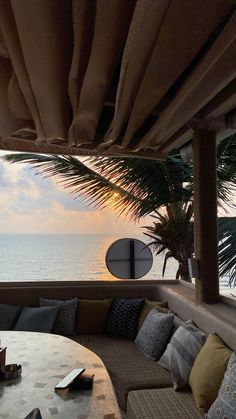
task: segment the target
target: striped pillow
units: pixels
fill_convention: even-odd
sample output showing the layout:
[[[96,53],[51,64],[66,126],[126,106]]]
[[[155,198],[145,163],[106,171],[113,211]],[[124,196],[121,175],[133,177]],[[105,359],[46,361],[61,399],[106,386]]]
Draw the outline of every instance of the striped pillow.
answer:
[[[171,371],[173,385],[175,390],[181,389],[187,385],[190,372],[194,362],[201,348],[205,342],[206,336],[201,330],[196,327],[190,322],[185,322],[178,328],[172,337],[164,353],[158,363],[161,366]]]

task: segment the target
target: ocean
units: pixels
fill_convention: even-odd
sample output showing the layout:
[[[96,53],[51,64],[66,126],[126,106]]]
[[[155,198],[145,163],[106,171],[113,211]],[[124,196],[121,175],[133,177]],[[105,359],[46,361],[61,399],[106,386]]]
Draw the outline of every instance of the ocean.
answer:
[[[50,234],[46,235],[34,234],[23,235],[19,234],[4,234],[0,236],[0,281],[54,281],[100,280],[112,280],[117,279],[108,272],[105,262],[105,257],[107,249],[113,242],[122,237],[111,235],[84,235],[72,234],[64,235]],[[153,265],[150,271],[141,279],[162,279],[162,268],[164,259],[162,255],[157,256],[153,255]],[[168,261],[164,279],[174,279],[177,271],[177,263],[174,259]],[[221,288],[227,290],[227,279],[221,279]],[[144,236],[137,237],[147,243],[147,238]]]

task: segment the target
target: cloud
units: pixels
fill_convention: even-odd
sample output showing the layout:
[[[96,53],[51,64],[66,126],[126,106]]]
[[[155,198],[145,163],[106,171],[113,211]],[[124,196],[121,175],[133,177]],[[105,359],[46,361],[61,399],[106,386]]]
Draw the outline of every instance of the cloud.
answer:
[[[1,233],[71,233],[84,234],[88,233],[93,234],[121,234],[126,236],[140,232],[137,226],[121,217],[117,219],[117,215],[104,210],[102,211],[96,210],[94,206],[89,206],[79,200],[74,198],[72,194],[60,187],[53,178],[49,178],[45,179],[35,174],[35,170],[28,165],[20,164],[10,164],[0,160],[0,198],[1,202],[0,223],[0,229]],[[8,153],[4,152],[0,152],[0,156]]]
[[[6,170],[3,164],[0,163],[0,190],[1,188],[5,188],[9,185],[8,184],[6,177]]]

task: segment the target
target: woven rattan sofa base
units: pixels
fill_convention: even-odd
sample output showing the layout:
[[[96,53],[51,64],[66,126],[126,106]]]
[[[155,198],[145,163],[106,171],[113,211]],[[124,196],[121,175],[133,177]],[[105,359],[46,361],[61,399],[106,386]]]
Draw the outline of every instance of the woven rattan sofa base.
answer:
[[[129,340],[121,339],[102,334],[100,335],[78,335],[74,340],[96,353],[103,361],[109,373],[112,380],[119,404],[122,409],[126,410],[127,397],[129,392],[133,390],[168,387],[172,387],[171,376],[169,372],[162,368],[155,362],[145,357],[137,348],[134,342]]]
[[[127,415],[128,419],[197,419],[202,418],[202,416],[194,401],[191,393],[186,391],[182,392],[175,392],[173,388],[164,388],[162,389],[131,391],[128,396],[127,407]]]

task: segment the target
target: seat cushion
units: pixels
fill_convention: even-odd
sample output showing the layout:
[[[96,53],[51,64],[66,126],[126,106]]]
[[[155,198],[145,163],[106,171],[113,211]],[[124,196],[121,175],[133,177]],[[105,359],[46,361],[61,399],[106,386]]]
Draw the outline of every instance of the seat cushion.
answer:
[[[133,391],[129,393],[127,404],[127,415],[128,419],[194,419],[203,418],[197,407],[190,392],[185,391],[183,392],[176,392],[171,388],[162,388],[164,389],[145,390]]]
[[[129,391],[147,388],[159,388],[172,386],[171,377],[170,373],[162,368],[155,362],[145,357],[137,348],[134,342],[120,338],[116,338],[106,335],[80,335],[72,339],[96,353],[103,361],[109,373],[112,380],[120,407],[126,410],[126,402]]]

